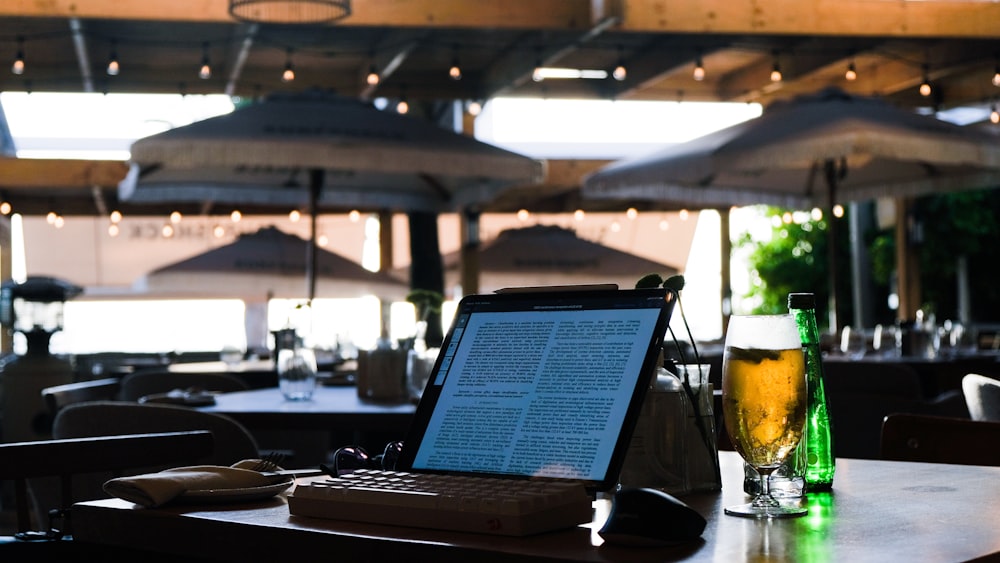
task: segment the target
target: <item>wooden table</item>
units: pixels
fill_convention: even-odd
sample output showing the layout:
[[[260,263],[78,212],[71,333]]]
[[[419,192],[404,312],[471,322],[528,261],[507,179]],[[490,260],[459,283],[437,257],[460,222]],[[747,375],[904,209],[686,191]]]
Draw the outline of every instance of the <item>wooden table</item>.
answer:
[[[603,545],[595,530],[607,516],[608,500],[595,502],[595,527],[589,526],[519,538],[375,525],[291,516],[283,497],[245,505],[187,506],[145,510],[118,498],[77,504],[72,510],[75,539],[101,545],[145,549],[185,557],[197,556],[224,561],[253,561],[311,557],[324,560],[437,561],[654,561],[673,560],[696,561],[963,561],[986,556],[1000,557],[1000,535],[996,513],[1000,500],[1000,468],[846,459],[838,460],[834,492],[811,496],[808,516],[788,520],[760,521],[723,515],[723,506],[743,502],[741,458],[731,452],[721,452],[724,491],[687,496],[684,500],[707,517],[708,525],[700,540],[686,545],[666,548],[627,548]]]

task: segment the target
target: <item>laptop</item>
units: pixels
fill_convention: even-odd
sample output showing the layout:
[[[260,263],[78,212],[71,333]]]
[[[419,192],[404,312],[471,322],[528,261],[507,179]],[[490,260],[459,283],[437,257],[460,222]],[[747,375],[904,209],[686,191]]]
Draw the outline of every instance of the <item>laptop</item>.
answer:
[[[559,292],[532,288],[528,292],[513,291],[462,298],[419,403],[395,469],[409,472],[469,475],[521,479],[569,480],[582,483],[591,494],[612,489],[616,484],[675,302],[673,295],[662,289],[636,290],[560,288]]]

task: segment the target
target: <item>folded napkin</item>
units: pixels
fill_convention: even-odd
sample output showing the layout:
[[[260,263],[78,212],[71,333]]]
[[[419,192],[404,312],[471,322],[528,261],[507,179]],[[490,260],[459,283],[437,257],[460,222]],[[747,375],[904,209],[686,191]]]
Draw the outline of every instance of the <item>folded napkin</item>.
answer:
[[[175,468],[154,473],[111,479],[104,484],[103,488],[108,494],[148,507],[157,507],[177,498],[190,491],[238,489],[269,486],[284,482],[292,483],[289,477],[263,474],[257,471],[240,468],[237,463],[234,467],[218,466],[195,466]]]

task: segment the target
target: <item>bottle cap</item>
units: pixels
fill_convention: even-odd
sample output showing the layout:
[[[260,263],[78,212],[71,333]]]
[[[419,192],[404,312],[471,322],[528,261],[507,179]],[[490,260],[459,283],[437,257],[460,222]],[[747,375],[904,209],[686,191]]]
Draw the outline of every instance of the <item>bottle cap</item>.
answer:
[[[788,309],[815,309],[815,297],[813,293],[790,293],[788,296]]]

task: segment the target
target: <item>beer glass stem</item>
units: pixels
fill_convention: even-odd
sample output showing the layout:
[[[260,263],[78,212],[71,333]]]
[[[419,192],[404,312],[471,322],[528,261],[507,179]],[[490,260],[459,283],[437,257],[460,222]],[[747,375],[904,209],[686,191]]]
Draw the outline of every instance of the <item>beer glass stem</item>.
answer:
[[[770,493],[769,480],[770,473],[766,474],[755,468],[757,472],[760,482],[759,493],[754,499],[752,503],[755,507],[765,508],[779,506],[777,500],[772,497]]]

